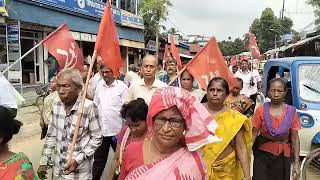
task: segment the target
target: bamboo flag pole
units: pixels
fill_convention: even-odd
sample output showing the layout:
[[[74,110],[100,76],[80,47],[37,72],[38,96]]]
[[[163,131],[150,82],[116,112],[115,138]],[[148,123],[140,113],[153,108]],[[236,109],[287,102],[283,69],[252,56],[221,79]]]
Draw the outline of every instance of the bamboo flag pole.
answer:
[[[82,96],[82,100],[81,100],[79,113],[77,121],[75,130],[74,131],[73,136],[72,143],[70,147],[70,151],[68,159],[68,165],[70,163],[72,159],[72,155],[74,151],[76,142],[77,140],[79,130],[83,114],[85,101],[86,99],[87,92],[90,79],[93,69],[94,64],[96,60],[97,55],[97,51],[95,50],[94,50],[92,58],[90,65],[83,92]]]
[[[168,85],[170,85],[168,86],[172,85],[173,82],[178,78],[180,78],[181,74],[186,70],[187,66],[186,66],[179,72],[178,73],[175,78],[170,81]],[[179,81],[180,81],[180,80],[179,79]]]
[[[181,80],[180,76],[177,76],[179,86],[181,89]],[[176,71],[176,73],[179,74],[179,68],[177,66]],[[176,78],[175,77],[175,79],[176,79]]]
[[[16,64],[19,62],[32,52],[42,44],[48,39],[51,37],[65,25],[67,24],[63,24],[54,31],[51,33],[46,37],[42,40],[36,45],[28,51],[22,56],[18,59],[16,61],[3,71],[1,72],[0,76],[7,72],[8,71]]]

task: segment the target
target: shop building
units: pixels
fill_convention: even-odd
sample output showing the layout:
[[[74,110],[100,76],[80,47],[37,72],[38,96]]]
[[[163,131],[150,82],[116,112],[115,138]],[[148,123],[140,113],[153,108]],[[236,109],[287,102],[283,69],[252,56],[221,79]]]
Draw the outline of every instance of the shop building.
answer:
[[[0,11],[0,70],[4,70],[12,63],[44,38],[62,24],[66,23],[71,30],[74,38],[83,50],[84,57],[92,56],[99,26],[100,21],[104,11],[105,2],[98,0],[12,0],[10,1],[0,0],[0,8],[3,7],[6,12]],[[112,0],[114,19],[117,29],[122,58],[126,65],[133,64],[137,64],[144,48],[144,22],[142,18],[135,14],[137,11],[137,0]],[[48,82],[48,66],[46,63],[48,56],[48,50],[42,46],[40,46],[12,68],[4,75],[15,85],[19,84],[24,87],[31,87]]]
[[[187,43],[175,41],[178,43],[176,43],[176,47],[177,47],[179,52],[180,58],[183,64],[187,64],[194,56],[191,54],[190,53],[190,47]],[[162,44],[159,49],[159,59],[162,60],[163,60],[165,48],[166,45],[169,47],[169,51],[171,52],[171,48],[170,44],[166,44]]]

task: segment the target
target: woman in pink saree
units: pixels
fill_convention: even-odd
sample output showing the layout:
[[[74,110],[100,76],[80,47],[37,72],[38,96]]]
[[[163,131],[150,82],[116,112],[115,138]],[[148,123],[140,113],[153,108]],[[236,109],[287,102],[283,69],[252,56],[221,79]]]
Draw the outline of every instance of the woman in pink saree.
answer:
[[[197,150],[203,146],[220,140],[213,134],[218,125],[211,117],[207,110],[197,101],[196,97],[192,96],[188,91],[179,88],[171,87],[165,87],[157,90],[154,94],[150,103],[147,121],[148,127],[151,133],[151,136],[142,141],[129,144],[125,150],[123,158],[123,162],[119,179],[122,180],[148,180],[152,179],[163,180],[201,180],[207,179],[207,173],[205,165],[201,158],[201,154]]]

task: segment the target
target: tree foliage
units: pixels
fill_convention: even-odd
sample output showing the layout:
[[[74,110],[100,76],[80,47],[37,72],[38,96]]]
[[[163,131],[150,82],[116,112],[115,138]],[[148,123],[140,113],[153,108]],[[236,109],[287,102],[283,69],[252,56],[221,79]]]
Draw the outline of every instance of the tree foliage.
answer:
[[[320,29],[320,0],[308,0],[307,2],[308,4],[313,6],[315,8],[314,13],[316,17],[316,21],[315,22],[317,26],[318,29]]]
[[[232,42],[231,37],[229,37],[228,40],[224,40],[218,43],[221,51],[224,56],[228,56],[240,54],[241,52],[246,51],[246,48],[244,43],[242,39],[238,38],[237,38],[233,41]]]
[[[293,22],[290,18],[286,17],[282,19],[275,16],[274,13],[271,8],[266,8],[262,13],[260,18],[255,19],[252,24],[249,31],[255,34],[260,51],[265,52],[270,49],[273,49],[275,46],[275,37],[277,42],[276,41],[277,45],[278,46],[282,44],[277,41],[280,41],[280,36],[286,34],[291,33],[292,31]]]
[[[143,16],[145,27],[145,42],[147,43],[150,39],[154,39],[156,36],[160,31],[160,25],[161,21],[163,21],[167,19],[168,13],[168,8],[172,6],[172,4],[170,0],[141,0],[139,4],[139,15]]]
[[[275,37],[277,42],[277,47],[282,45],[280,41],[282,35],[294,32],[294,41],[299,40],[296,32],[292,30],[293,22],[290,18],[286,17],[282,19],[275,16],[271,8],[266,8],[262,13],[259,18],[254,19],[250,27],[249,31],[255,34],[257,43],[261,52],[263,53],[275,47]],[[238,38],[233,41],[232,42],[231,37],[228,37],[228,40],[226,40],[219,42],[220,49],[224,56],[235,55],[245,51],[249,51],[248,47],[249,41],[249,33],[245,33],[242,39]]]

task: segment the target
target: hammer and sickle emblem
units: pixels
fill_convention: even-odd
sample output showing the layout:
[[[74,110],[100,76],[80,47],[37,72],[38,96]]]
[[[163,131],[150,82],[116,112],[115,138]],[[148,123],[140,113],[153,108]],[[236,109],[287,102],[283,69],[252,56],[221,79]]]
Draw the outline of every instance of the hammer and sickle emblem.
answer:
[[[67,68],[74,68],[76,65],[78,61],[78,59],[77,55],[76,55],[74,50],[75,48],[75,44],[73,43],[71,43],[71,47],[68,51],[60,49],[57,49],[57,53],[66,57],[65,61],[65,65],[64,69]],[[71,57],[69,56],[70,53]],[[68,58],[70,57],[70,59]]]

